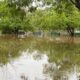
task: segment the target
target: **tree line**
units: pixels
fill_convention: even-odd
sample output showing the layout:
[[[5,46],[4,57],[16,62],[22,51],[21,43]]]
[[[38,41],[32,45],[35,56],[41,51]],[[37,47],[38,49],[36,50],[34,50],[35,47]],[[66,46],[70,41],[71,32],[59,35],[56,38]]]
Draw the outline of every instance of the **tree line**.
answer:
[[[18,1],[14,0],[3,0],[5,1],[0,1],[0,31],[3,33],[7,34],[7,33],[9,34],[18,32],[18,30],[30,31],[43,30],[50,30],[61,29],[65,30],[67,27],[68,26],[73,27],[75,29],[80,29],[80,14],[79,9],[78,9],[73,5],[71,1],[67,0],[44,0],[43,4],[44,2],[43,6],[47,5],[51,5],[49,4],[53,5],[51,7],[44,10],[41,10],[37,9],[37,5],[36,7],[32,6],[29,5],[34,1],[32,0],[16,0]],[[24,9],[28,8],[27,9],[27,10]],[[37,0],[39,1],[41,0]]]

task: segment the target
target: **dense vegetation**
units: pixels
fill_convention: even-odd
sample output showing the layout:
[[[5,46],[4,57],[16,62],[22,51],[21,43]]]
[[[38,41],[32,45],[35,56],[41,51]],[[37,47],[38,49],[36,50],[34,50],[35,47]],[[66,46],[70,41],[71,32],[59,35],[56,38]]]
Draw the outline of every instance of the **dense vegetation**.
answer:
[[[3,0],[5,1],[1,1],[0,4],[0,29],[2,32],[3,33],[14,33],[15,31],[15,29],[20,30],[28,31],[41,30],[49,30],[60,29],[64,29],[68,26],[67,25],[74,27],[76,29],[80,29],[80,13],[78,9],[70,2],[72,1],[66,0],[54,0],[56,1],[50,0],[44,0],[43,4],[44,2],[43,6],[46,5],[52,5],[51,8],[46,8],[45,10],[41,10],[37,9],[37,6],[35,7],[29,5],[34,1],[30,0],[17,0],[19,1],[13,0],[15,1],[11,0]],[[23,9],[26,7],[28,7],[28,10]]]

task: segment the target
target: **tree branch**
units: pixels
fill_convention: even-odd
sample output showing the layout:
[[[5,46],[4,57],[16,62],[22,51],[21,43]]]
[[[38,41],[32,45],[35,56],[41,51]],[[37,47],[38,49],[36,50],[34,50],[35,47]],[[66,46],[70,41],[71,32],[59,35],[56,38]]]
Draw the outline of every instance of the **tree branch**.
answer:
[[[74,4],[76,4],[73,0],[69,0]]]

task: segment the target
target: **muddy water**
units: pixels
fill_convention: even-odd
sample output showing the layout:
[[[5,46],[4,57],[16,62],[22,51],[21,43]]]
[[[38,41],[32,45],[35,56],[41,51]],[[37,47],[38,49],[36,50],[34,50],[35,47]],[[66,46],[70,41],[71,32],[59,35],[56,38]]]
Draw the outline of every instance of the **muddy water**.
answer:
[[[33,38],[19,39],[13,38],[8,37],[10,38],[5,37],[7,38],[0,38],[0,80],[79,80],[80,76],[80,44],[70,43],[62,43],[58,42],[50,41],[46,39],[37,39]]]
[[[37,51],[35,51],[31,54],[30,54],[27,52],[23,52],[21,56],[18,58],[14,60],[13,60],[9,63],[2,67],[0,67],[0,80],[51,80],[49,76],[47,76],[44,74],[43,73],[43,69],[44,65],[48,63],[48,58],[45,54],[43,55],[39,55],[39,58],[38,55]],[[36,55],[37,57],[35,60]]]
[[[29,53],[27,50],[26,52],[22,52],[22,55],[19,57],[15,59],[11,59],[11,61],[5,65],[1,67],[0,68],[0,80],[78,80],[78,75],[77,68],[76,66],[69,71],[61,71],[60,73],[59,68],[62,66],[60,65],[56,66],[58,65],[54,62],[53,63],[49,63],[48,59],[49,59],[47,55],[45,54],[39,54],[38,51],[33,51],[35,52]]]

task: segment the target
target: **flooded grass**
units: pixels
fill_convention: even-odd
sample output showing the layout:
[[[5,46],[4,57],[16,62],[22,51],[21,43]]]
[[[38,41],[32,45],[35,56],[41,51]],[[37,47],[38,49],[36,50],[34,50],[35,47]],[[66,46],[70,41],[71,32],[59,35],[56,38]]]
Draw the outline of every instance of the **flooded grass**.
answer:
[[[12,37],[13,38],[7,37],[2,37],[4,38],[0,38],[0,56],[1,54],[0,58],[1,56],[0,60],[1,58],[0,62],[2,62],[9,61],[5,58],[11,57],[15,57],[19,56],[21,51],[26,51],[27,49],[31,52],[32,51],[37,50],[41,53],[45,53],[50,57],[49,61],[54,61],[58,62],[61,61],[66,62],[73,61],[70,63],[74,64],[72,63],[77,64],[75,63],[79,64],[80,58],[79,60],[80,54],[80,44],[76,44],[64,43],[57,43],[53,41],[50,41],[46,39],[39,39],[30,37],[23,39],[14,38]],[[1,59],[2,58],[4,59]],[[3,60],[5,61],[2,61]]]
[[[49,73],[51,77],[52,76],[54,75],[52,74],[55,74],[55,80],[62,80],[62,79],[56,79],[56,77],[59,78],[60,78],[61,75],[59,75],[60,74],[56,72],[61,72],[59,73],[66,71],[70,70],[71,69],[76,66],[78,66],[79,68],[80,64],[80,43],[76,44],[78,43],[74,43],[60,42],[55,42],[54,40],[52,41],[48,39],[45,38],[41,39],[43,38],[38,38],[38,39],[35,37],[29,37],[22,39],[21,39],[14,37],[0,37],[0,66],[2,66],[6,65],[12,61],[13,61],[19,58],[22,54],[22,52],[24,52],[28,51],[29,52],[25,54],[29,55],[27,54],[31,54],[35,51],[37,51],[38,55],[37,53],[36,56],[34,54],[33,58],[34,56],[34,60],[38,60],[42,59],[41,56],[41,55],[46,54],[47,57],[48,55],[48,60],[49,64],[48,65],[48,69],[46,63],[45,66],[46,71],[45,69],[44,73]],[[70,78],[70,79],[67,80],[74,80]],[[56,66],[56,68],[52,68],[55,66]],[[63,73],[62,75],[65,74],[67,73]],[[63,80],[66,80],[64,78]],[[38,80],[40,79],[35,79]],[[13,80],[15,80],[14,78]],[[31,78],[30,80],[32,80]],[[33,80],[35,80],[34,78]],[[41,80],[43,80],[42,78]]]

